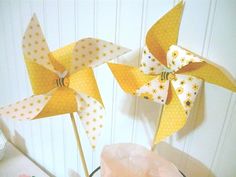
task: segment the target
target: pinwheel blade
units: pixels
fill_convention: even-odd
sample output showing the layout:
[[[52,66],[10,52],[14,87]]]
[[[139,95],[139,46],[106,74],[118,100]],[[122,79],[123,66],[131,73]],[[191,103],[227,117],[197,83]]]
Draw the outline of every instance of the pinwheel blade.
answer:
[[[70,71],[70,73],[73,73],[84,67],[95,67],[102,64],[107,62],[126,53],[131,50],[120,46],[103,40],[91,38],[86,38],[81,40],[80,40],[76,43],[73,51],[72,60]]]
[[[73,89],[77,93],[82,93],[91,97],[95,99],[101,103],[103,105],[102,101],[97,84],[92,68],[84,68],[86,69],[82,69],[73,74],[69,77],[70,81],[70,83],[69,88]]]
[[[178,71],[178,73],[186,75],[189,75],[200,78],[201,79],[212,84],[214,84],[230,90],[236,92],[236,83],[233,77],[224,69],[214,64],[209,63],[204,61],[205,62],[197,63],[192,63]]]
[[[62,65],[67,71],[70,71],[72,61],[72,57],[74,46],[75,48],[76,43],[74,43],[76,42],[72,43],[56,50],[50,53],[51,56],[56,59],[58,63]]]
[[[46,93],[55,88],[56,86],[56,80],[58,77],[58,75],[51,71],[47,69],[41,65],[33,61],[29,60],[25,60],[26,65],[28,70],[29,76],[31,83],[32,89],[34,94],[41,94]]]
[[[148,32],[146,38],[146,43],[150,51],[162,64],[166,66],[167,65],[166,56],[169,47],[172,45],[177,43],[178,36],[180,23],[181,21],[182,13],[184,4],[182,1],[171,10],[158,21],[154,24]]]
[[[19,120],[32,119],[36,118],[40,113],[51,98],[51,93],[49,93],[45,94],[32,96],[23,100],[7,106],[0,108],[0,116],[2,117],[6,117],[15,119]]]
[[[76,94],[75,93],[73,90],[66,87],[62,87],[58,88],[54,91],[52,96],[51,98],[42,110],[37,116],[36,118],[41,118],[63,114],[76,112],[77,110]]]
[[[28,60],[33,61],[49,70],[53,72],[55,72],[54,68],[50,60],[49,55],[50,52],[44,36],[39,24],[38,20],[36,16],[37,15],[33,15],[24,35],[22,44],[25,60]]]
[[[176,74],[176,79],[171,81],[171,82],[180,101],[182,105],[185,110],[187,115],[189,115],[191,109],[194,104],[196,97],[197,96],[202,84],[202,80],[195,77],[191,76]]]
[[[162,114],[160,123],[159,127],[156,131],[154,139],[154,143],[157,144],[162,140],[167,137],[171,135],[179,130],[185,125],[187,118],[187,116],[183,107],[176,93],[175,92],[173,87],[172,86],[168,89],[170,89],[171,98],[170,102],[166,105],[164,105],[163,113]]]
[[[165,104],[167,99],[168,94],[169,82],[168,80],[164,80],[162,81],[160,77],[162,76],[158,75],[157,77],[146,84],[138,89],[136,92],[136,95],[144,98],[161,104]]]
[[[137,68],[130,66],[120,64],[116,64],[110,63],[108,65],[117,81],[118,81],[120,85],[124,91],[131,94],[135,94],[136,90],[138,89],[152,80],[157,76],[147,75],[142,72]]]
[[[101,133],[101,131],[104,125],[104,115],[105,113],[103,105],[98,101],[91,97],[84,94],[77,94],[76,100],[77,99],[78,110],[78,114],[81,120],[83,126],[88,137],[90,141],[91,146],[94,148],[96,147],[96,144]]]
[[[187,50],[184,49],[178,46],[174,45],[171,45],[167,53],[167,65],[172,71],[177,72],[177,71],[191,63],[195,63],[204,61],[199,57],[200,56],[195,55]]]
[[[152,54],[147,47],[146,45],[143,50],[143,54],[142,57],[140,70],[144,73],[146,74],[155,75],[160,74],[165,68],[165,66],[160,63],[159,60],[156,59]]]

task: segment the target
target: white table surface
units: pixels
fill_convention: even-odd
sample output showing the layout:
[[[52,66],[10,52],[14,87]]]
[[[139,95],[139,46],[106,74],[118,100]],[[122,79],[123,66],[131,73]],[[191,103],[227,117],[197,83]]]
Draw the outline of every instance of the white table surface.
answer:
[[[41,170],[38,166],[29,159],[16,148],[10,143],[7,143],[6,147],[6,151],[4,156],[2,160],[0,160],[0,177],[17,177],[21,174],[25,174],[30,175],[37,177],[49,177],[46,173]]]

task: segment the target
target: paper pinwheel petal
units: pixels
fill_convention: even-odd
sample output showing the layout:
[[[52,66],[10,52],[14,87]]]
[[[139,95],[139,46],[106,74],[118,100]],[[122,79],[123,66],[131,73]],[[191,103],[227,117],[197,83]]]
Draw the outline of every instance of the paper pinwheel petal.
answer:
[[[50,70],[54,72],[55,71],[49,57],[49,54],[50,52],[44,36],[41,29],[37,18],[36,15],[33,15],[23,38],[23,42],[22,43],[24,56],[26,60],[30,60],[35,62]]]
[[[166,81],[161,81],[160,74],[159,76],[138,89],[136,92],[136,95],[144,98],[147,99],[154,101],[158,103],[164,104],[165,103],[167,98],[169,85],[169,81],[165,80]]]
[[[158,143],[165,138],[171,135],[175,132],[182,128],[185,124],[187,119],[186,113],[177,95],[174,90],[173,86],[171,86],[169,91],[171,96],[170,102],[166,105],[164,106],[159,127],[159,128],[156,132],[154,142],[156,144]]]
[[[105,114],[103,106],[101,103],[89,96],[82,94],[78,94],[76,98],[77,99],[78,107],[78,113],[84,127],[87,135],[93,148],[95,148],[99,136],[100,136],[102,128],[103,128],[104,124],[104,114]]]
[[[72,57],[74,48],[76,44],[76,42],[75,42],[73,43],[72,43],[56,50],[52,52],[51,53],[50,55],[57,60],[57,62],[61,64],[67,71],[71,71],[70,70],[72,63]]]
[[[167,52],[170,46],[177,43],[179,29],[179,25],[180,25],[183,8],[184,5],[182,1],[180,3],[165,15],[157,22],[154,24],[148,32],[146,38],[146,43],[148,47],[148,48],[155,58],[159,60],[163,65],[167,66],[166,55]]]
[[[187,114],[188,115],[192,107],[201,86],[202,82],[202,80],[195,77],[191,76],[176,74],[176,79],[171,82],[178,97],[181,103]]]
[[[154,57],[146,46],[145,45],[143,52],[141,64],[140,70],[144,73],[147,74],[156,75],[161,73],[165,68],[165,66],[164,66]]]
[[[77,42],[73,51],[72,65],[69,73],[73,73],[84,67],[94,67],[102,64],[109,61],[110,60],[120,56],[129,51],[129,49],[116,45],[110,42],[105,41],[98,39],[90,38],[87,38],[80,40]]]
[[[188,66],[185,67],[178,71],[178,73],[194,76],[202,79],[207,82],[217,85],[230,90],[236,92],[236,82],[232,76],[224,69],[222,67],[215,65],[217,64],[212,64],[205,61],[204,62],[198,63],[192,63]]]
[[[70,83],[69,87],[74,90],[79,94],[82,93],[84,94],[92,97],[98,101],[103,105],[102,101],[97,85],[94,74],[93,70],[90,68],[85,68],[78,71],[70,76]]]
[[[120,64],[118,64],[108,63],[109,67],[119,83],[123,90],[131,94],[135,94],[137,89],[138,89],[147,83],[155,78],[155,76],[149,75],[147,75],[142,72],[137,68]]]
[[[178,46],[174,45],[172,45],[169,49],[167,53],[167,65],[171,70],[176,72],[185,66],[191,63],[193,63],[202,62],[203,60],[197,56],[192,53],[188,52],[190,51],[185,50]]]
[[[76,94],[72,89],[65,87],[60,87],[62,88],[57,88],[54,92],[51,98],[44,108],[36,118],[42,118],[46,117],[59,115],[69,113],[76,112],[77,110]]]
[[[38,115],[42,110],[46,104],[47,104],[51,97],[51,93],[47,93],[49,94],[38,95],[32,96],[23,100],[7,106],[0,108],[0,116],[7,117],[20,120],[29,119],[33,119],[38,116]]]
[[[58,79],[58,75],[51,71],[47,69],[41,65],[33,61],[29,60],[25,60],[25,61],[29,75],[29,76],[31,83],[32,89],[34,94],[41,94],[46,93],[55,88],[56,86],[56,79]]]

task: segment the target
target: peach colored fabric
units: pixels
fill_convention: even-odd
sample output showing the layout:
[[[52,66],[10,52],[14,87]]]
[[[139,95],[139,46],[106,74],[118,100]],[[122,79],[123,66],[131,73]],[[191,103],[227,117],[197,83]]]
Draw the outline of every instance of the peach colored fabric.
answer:
[[[101,177],[182,177],[177,168],[173,164],[162,158],[154,152],[150,151],[144,147],[139,145],[131,144],[117,144],[113,145],[107,146],[103,149],[101,156]]]

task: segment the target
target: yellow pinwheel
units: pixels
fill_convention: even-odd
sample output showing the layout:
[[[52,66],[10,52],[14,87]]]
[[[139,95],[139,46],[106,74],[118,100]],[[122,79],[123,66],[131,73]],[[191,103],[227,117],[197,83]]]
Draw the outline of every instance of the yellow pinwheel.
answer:
[[[23,38],[23,52],[29,75],[34,95],[30,97],[11,105],[0,108],[0,115],[3,117],[9,117],[17,119],[35,119],[68,113],[71,113],[72,122],[75,129],[74,122],[73,112],[77,112],[81,120],[92,146],[95,147],[99,135],[103,127],[104,109],[102,101],[96,82],[92,68],[102,64],[127,52],[128,49],[116,45],[110,42],[92,38],[86,38],[52,52],[50,52],[36,16],[34,15],[30,22]],[[77,128],[75,132],[77,135]]]
[[[181,2],[170,11],[151,27],[146,36],[146,47],[144,47],[141,64],[140,68],[137,68],[120,64],[109,63],[110,68],[122,88],[127,92],[165,105],[164,105],[160,119],[160,123],[156,131],[153,144],[157,144],[158,142],[182,128],[185,124],[190,111],[203,81],[218,85],[236,92],[236,83],[230,76],[226,75],[224,71],[214,64],[212,64],[193,53],[177,45],[178,32],[182,14],[183,6],[183,2]]]

